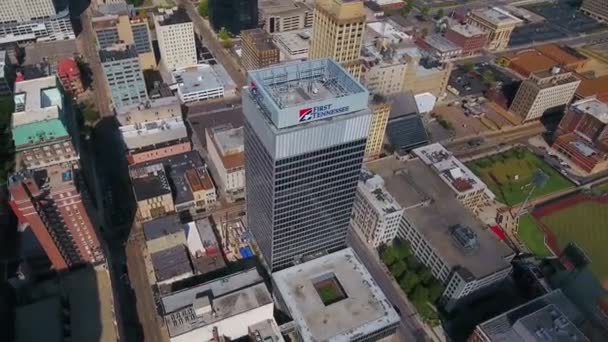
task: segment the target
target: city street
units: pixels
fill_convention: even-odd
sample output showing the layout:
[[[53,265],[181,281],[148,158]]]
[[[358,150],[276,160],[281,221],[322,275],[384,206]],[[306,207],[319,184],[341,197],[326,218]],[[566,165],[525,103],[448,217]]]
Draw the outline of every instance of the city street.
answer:
[[[193,22],[197,33],[202,36],[203,43],[211,52],[218,62],[222,64],[230,76],[239,88],[245,85],[246,79],[241,67],[232,55],[231,56],[228,52],[214,36],[210,29],[199,15],[195,6],[190,0],[177,0],[178,4],[185,9]]]
[[[361,261],[371,274],[378,285],[382,290],[392,304],[400,310],[401,322],[398,331],[400,341],[428,341],[429,339],[415,317],[416,314],[400,288],[395,286],[391,277],[382,267],[378,260],[356,234],[349,234],[347,243],[352,247]]]
[[[82,13],[81,17],[82,31],[77,38],[78,47],[85,60],[88,64],[92,72],[92,92],[97,109],[101,116],[112,116],[113,114],[111,108],[111,98],[109,94],[109,90],[105,80],[103,69],[101,65],[97,49],[95,35],[93,31],[90,14],[91,8],[89,7]]]

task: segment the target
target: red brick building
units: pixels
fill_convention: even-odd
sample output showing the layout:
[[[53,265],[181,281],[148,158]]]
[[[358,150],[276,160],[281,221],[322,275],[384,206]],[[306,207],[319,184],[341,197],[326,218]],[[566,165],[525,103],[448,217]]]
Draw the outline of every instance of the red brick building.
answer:
[[[589,173],[594,173],[608,169],[608,104],[602,102],[593,98],[577,101],[567,110],[556,131],[556,138],[553,144],[553,148],[564,154],[574,162],[579,167]]]
[[[59,61],[57,67],[57,73],[62,83],[65,90],[69,92],[75,97],[79,96],[84,90],[82,81],[79,69],[77,64],[73,58],[64,58]]]
[[[88,263],[97,263],[104,260],[104,253],[93,225],[85,208],[81,194],[77,187],[77,177],[76,170],[55,165],[46,169],[19,173],[12,175],[9,179],[10,204],[20,223],[28,225],[52,264],[52,268],[59,271],[64,270],[73,266]]]
[[[449,28],[445,33],[445,37],[452,42],[461,47],[463,56],[469,56],[477,53],[484,48],[487,42],[487,34],[477,27],[466,24],[464,25],[456,25]]]

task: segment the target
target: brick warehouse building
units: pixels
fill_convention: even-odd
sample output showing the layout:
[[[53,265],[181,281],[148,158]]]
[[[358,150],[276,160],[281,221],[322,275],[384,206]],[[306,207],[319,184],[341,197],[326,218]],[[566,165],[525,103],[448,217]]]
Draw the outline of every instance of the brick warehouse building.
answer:
[[[462,55],[467,56],[475,54],[484,48],[487,43],[488,35],[476,26],[466,24],[464,25],[456,25],[449,28],[444,35],[449,40],[462,48]]]

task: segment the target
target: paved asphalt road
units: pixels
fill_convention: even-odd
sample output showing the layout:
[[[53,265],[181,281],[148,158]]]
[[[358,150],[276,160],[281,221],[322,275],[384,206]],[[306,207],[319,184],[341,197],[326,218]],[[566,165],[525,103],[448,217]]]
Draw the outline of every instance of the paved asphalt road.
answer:
[[[109,116],[113,115],[111,108],[111,99],[102,68],[97,49],[95,36],[93,32],[90,14],[91,8],[89,6],[81,15],[82,31],[78,37],[77,41],[79,49],[91,69],[93,86],[94,101],[101,116]]]
[[[203,43],[211,52],[218,62],[222,64],[230,76],[240,89],[245,83],[246,79],[242,71],[243,69],[214,36],[210,29],[199,15],[193,3],[188,0],[177,0],[178,4],[185,9],[193,22],[195,26],[195,30],[203,39]]]
[[[349,234],[348,243],[355,251],[361,261],[369,271],[378,285],[383,291],[390,302],[400,310],[401,319],[401,323],[398,330],[398,336],[400,341],[425,341],[430,340],[422,329],[414,316],[415,314],[411,305],[407,300],[401,290],[395,287],[391,278],[382,267],[379,262],[372,254],[372,253],[356,234]]]

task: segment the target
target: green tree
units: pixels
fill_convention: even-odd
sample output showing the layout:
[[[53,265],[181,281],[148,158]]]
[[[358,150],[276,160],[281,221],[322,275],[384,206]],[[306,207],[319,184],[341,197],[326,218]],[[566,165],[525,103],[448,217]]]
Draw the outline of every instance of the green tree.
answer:
[[[407,293],[411,293],[419,282],[419,279],[417,275],[413,272],[407,272],[403,278],[401,280],[400,285],[403,290]]]
[[[495,77],[494,73],[490,70],[485,70],[482,76],[483,79],[485,83],[493,85],[495,82]]]
[[[429,301],[429,291],[427,288],[420,284],[418,284],[414,289],[411,295],[411,300],[419,306],[421,306],[425,304]]]
[[[443,8],[439,8],[436,13],[436,15],[438,18],[442,18],[445,14],[445,10]]]
[[[222,43],[225,48],[230,48],[232,45],[230,34],[225,28],[222,28],[218,34],[218,36]]]
[[[406,1],[406,5],[402,8],[401,13],[401,14],[403,17],[407,17],[411,12],[414,6],[413,1],[414,0],[408,0],[410,1]]]
[[[435,279],[428,287],[429,291],[428,295],[429,299],[430,302],[435,303],[440,298],[443,293],[444,289],[442,285],[436,280]]]
[[[422,29],[421,32],[421,36],[424,37],[428,36],[429,31],[428,28],[426,28],[426,27]]]
[[[6,96],[4,97],[0,97],[0,182],[5,183],[7,177],[13,170],[15,165],[14,160],[14,147],[12,139],[10,126],[11,118],[14,108],[14,103],[13,96]]]
[[[419,273],[420,282],[425,285],[429,285],[433,280],[434,279],[432,274],[430,270],[426,267],[421,267],[421,269]]]
[[[398,278],[402,276],[407,270],[407,266],[404,262],[400,261],[395,263],[390,267],[391,272],[395,278]]]
[[[429,6],[426,6],[422,7],[420,11],[422,15],[427,16],[430,10],[430,7]]]
[[[414,255],[411,255],[406,258],[406,262],[408,269],[415,271],[417,271],[421,265],[420,263]]]
[[[208,0],[201,0],[199,3],[198,8],[198,12],[201,17],[206,18],[208,17],[209,13],[209,11]]]
[[[391,246],[387,246],[382,253],[382,257],[383,261],[387,266],[391,266],[392,265],[399,260],[395,248]]]
[[[100,118],[99,114],[92,103],[86,103],[81,106],[81,110],[82,116],[85,122],[86,123],[90,124],[95,122]]]
[[[470,62],[467,62],[463,64],[463,69],[468,73],[469,73],[475,70],[475,68],[474,64]]]
[[[396,240],[393,247],[396,251],[397,256],[400,260],[404,260],[412,255],[411,247],[408,241]]]

